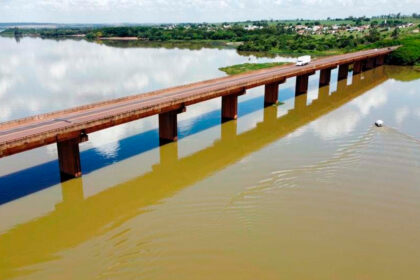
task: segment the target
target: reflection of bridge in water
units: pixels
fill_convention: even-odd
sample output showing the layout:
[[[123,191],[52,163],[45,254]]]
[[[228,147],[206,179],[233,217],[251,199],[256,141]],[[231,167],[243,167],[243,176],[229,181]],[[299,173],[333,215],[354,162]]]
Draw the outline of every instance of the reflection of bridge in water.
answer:
[[[183,158],[178,158],[178,147],[176,142],[160,147],[160,163],[153,166],[151,171],[139,177],[117,185],[85,199],[83,193],[83,182],[81,178],[62,183],[62,202],[56,205],[55,210],[45,216],[15,227],[0,236],[0,272],[6,275],[25,273],[24,267],[53,259],[58,252],[78,245],[92,238],[106,233],[111,228],[105,229],[110,224],[121,224],[146,211],[147,207],[154,205],[164,199],[172,196],[177,192],[240,160],[244,157],[287,135],[300,127],[334,110],[387,80],[383,66],[354,76],[351,85],[347,85],[347,79],[338,82],[336,91],[330,94],[329,86],[319,87],[318,98],[307,106],[307,94],[302,94],[295,97],[295,107],[286,114],[278,118],[276,105],[264,109],[264,119],[255,128],[240,134],[236,134],[236,121],[228,122],[222,125],[221,139],[215,141],[213,145]],[[189,170],[195,171],[185,174]]]

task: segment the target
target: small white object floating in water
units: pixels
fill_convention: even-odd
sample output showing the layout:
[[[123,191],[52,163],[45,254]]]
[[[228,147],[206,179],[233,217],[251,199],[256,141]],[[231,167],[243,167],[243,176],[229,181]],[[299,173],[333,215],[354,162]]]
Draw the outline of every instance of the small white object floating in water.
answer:
[[[376,126],[378,127],[382,127],[383,125],[383,121],[381,120],[377,120],[375,123]]]

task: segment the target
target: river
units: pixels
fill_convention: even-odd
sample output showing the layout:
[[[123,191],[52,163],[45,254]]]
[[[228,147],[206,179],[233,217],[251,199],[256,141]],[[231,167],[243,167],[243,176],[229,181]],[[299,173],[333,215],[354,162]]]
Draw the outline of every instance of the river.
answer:
[[[91,134],[89,142],[81,144],[83,177],[63,183],[59,183],[56,147],[51,145],[0,160],[0,279],[388,279],[417,279],[420,275],[420,151],[420,72],[408,67],[382,66],[337,83],[337,70],[333,70],[331,86],[318,88],[319,72],[309,78],[309,93],[294,97],[294,78],[280,86],[280,105],[263,108],[263,87],[255,88],[239,98],[239,119],[220,125],[220,98],[188,107],[186,112],[179,115],[179,142],[158,147],[157,117],[152,117]],[[210,48],[119,47],[79,40],[45,40],[34,38],[11,39],[0,37],[0,122],[31,115],[226,75],[217,68],[245,62],[294,61],[287,57],[259,58],[252,55],[239,55],[234,49]],[[384,120],[385,126],[379,129],[372,124],[378,119]]]

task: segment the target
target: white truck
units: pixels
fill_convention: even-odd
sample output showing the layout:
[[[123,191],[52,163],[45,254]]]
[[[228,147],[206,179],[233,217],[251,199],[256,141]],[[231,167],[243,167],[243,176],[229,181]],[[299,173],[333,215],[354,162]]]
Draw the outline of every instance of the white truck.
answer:
[[[298,59],[296,65],[297,66],[301,66],[309,64],[311,61],[311,56],[307,55],[305,56],[298,57]]]

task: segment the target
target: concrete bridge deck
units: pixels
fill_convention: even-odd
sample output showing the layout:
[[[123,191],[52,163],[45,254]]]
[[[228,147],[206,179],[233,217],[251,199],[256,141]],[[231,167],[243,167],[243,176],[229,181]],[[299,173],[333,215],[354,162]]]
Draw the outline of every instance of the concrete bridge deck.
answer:
[[[288,65],[255,71],[244,74],[219,78],[127,97],[65,110],[12,121],[0,124],[0,158],[53,143],[57,143],[58,149],[60,168],[63,177],[77,177],[81,175],[79,152],[79,143],[87,140],[87,135],[92,132],[149,116],[159,114],[159,128],[161,143],[177,140],[177,114],[184,111],[186,106],[222,96],[222,120],[236,119],[237,115],[237,97],[250,88],[265,85],[265,104],[271,104],[276,102],[278,97],[278,85],[288,78],[296,76],[296,95],[307,92],[308,76],[321,69],[320,85],[329,84],[330,80],[331,69],[339,66],[338,78],[343,79],[347,78],[349,64],[353,64],[353,71],[358,74],[364,69],[369,69],[384,63],[384,57],[396,48],[388,48],[363,51],[317,59],[305,66]]]

